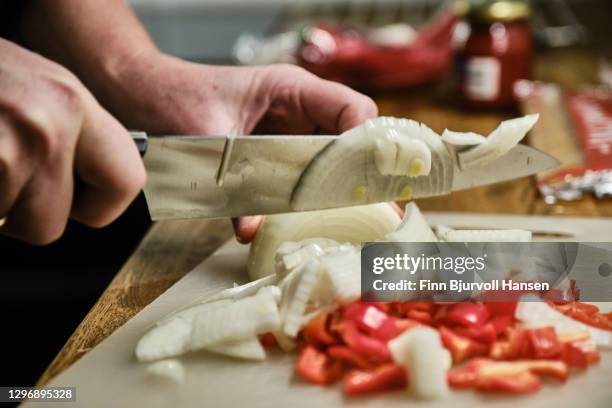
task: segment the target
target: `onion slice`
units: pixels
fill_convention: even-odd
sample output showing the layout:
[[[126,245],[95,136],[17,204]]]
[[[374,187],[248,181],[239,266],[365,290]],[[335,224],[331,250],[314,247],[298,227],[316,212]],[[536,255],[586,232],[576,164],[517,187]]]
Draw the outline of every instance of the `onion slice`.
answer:
[[[478,145],[484,143],[487,139],[483,136],[479,134],[472,132],[458,132],[445,129],[441,137],[443,141],[451,145],[458,146],[469,146]]]
[[[291,203],[292,208],[297,211],[336,207],[340,204],[349,206],[381,201],[404,200],[410,198],[444,194],[451,191],[453,165],[450,154],[438,135],[425,125],[412,120],[387,117],[380,117],[370,120],[344,133],[343,136],[331,142],[314,157],[303,173],[292,194]]]
[[[489,163],[506,154],[520,141],[535,124],[539,117],[538,113],[529,115],[504,121],[487,137],[485,142],[472,148],[458,153],[459,164],[461,168],[469,168]]]
[[[385,235],[385,241],[392,242],[437,242],[438,240],[436,236],[432,230],[416,204],[414,202],[410,202],[405,207],[404,218],[396,230]]]
[[[297,242],[309,238],[324,238],[343,243],[359,244],[363,241],[375,241],[380,239],[387,233],[394,230],[400,224],[400,219],[396,212],[386,203],[381,203],[365,206],[360,206],[337,209],[273,215],[266,217],[263,225],[257,233],[251,245],[248,261],[248,272],[251,279],[257,279],[275,272],[275,254],[282,244],[289,241]]]

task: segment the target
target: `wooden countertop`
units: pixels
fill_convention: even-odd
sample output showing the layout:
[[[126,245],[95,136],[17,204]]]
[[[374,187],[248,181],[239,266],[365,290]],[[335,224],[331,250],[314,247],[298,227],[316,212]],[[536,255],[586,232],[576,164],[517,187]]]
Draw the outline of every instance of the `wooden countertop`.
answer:
[[[228,220],[187,220],[155,223],[132,256],[115,277],[108,287],[40,378],[39,384],[44,384],[69,366],[133,316],[188,272],[233,235]],[[597,201],[590,197],[576,202],[548,206],[538,195],[533,179],[522,179],[418,201],[419,206],[425,210],[485,212],[492,213],[577,215],[594,216],[612,216],[612,200]],[[458,111],[437,102],[434,91],[424,89],[415,91],[404,91],[389,95],[374,96],[382,115],[406,117],[424,122],[438,132],[446,128],[456,130],[470,130],[486,134],[498,125],[499,121],[516,114],[516,112],[495,112],[475,113]],[[553,51],[539,57],[536,72],[539,79],[556,82],[567,88],[574,88],[583,84],[594,83],[596,78],[596,59],[589,52],[581,50]]]

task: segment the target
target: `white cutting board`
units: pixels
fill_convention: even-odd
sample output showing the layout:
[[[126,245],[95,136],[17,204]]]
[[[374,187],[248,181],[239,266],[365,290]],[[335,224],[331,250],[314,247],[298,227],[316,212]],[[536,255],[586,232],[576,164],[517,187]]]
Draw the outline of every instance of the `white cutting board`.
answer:
[[[316,408],[342,406],[366,406],[403,407],[407,406],[469,408],[480,406],[514,408],[518,406],[528,408],[571,407],[608,408],[612,406],[612,351],[602,352],[602,363],[586,372],[573,374],[566,385],[550,381],[538,394],[518,397],[480,395],[470,391],[452,392],[447,399],[433,402],[416,401],[402,391],[351,399],[344,398],[339,385],[325,388],[304,383],[293,375],[294,354],[275,353],[263,362],[242,362],[204,352],[196,353],[182,358],[187,372],[186,383],[179,386],[147,375],[145,364],[138,363],[134,356],[134,347],[139,339],[157,320],[203,296],[210,295],[237,282],[246,282],[246,263],[248,248],[231,241],[226,244],[76,363],[50,382],[48,386],[76,386],[76,403],[65,404],[71,407],[148,407],[250,407]],[[507,227],[576,234],[571,240],[605,240],[612,230],[612,220],[592,219],[554,219],[546,217],[527,217],[442,214],[427,214],[432,224],[442,223],[449,226],[491,228]],[[26,407],[48,407],[49,403],[28,403]]]

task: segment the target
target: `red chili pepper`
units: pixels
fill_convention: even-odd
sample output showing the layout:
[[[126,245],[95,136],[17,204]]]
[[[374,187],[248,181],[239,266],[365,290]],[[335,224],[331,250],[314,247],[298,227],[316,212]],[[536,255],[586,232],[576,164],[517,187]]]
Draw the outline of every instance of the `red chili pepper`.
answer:
[[[405,315],[406,317],[416,321],[427,325],[431,325],[432,324],[434,319],[430,312],[423,310],[415,309],[411,309],[407,311]]]
[[[296,372],[304,379],[310,382],[323,385],[332,383],[338,380],[342,375],[342,368],[340,362],[331,360],[326,354],[316,349],[315,347],[308,345],[302,349],[301,353],[296,365]]]
[[[363,356],[357,353],[351,349],[345,346],[332,346],[327,349],[328,355],[333,358],[337,360],[341,361],[355,367],[366,370],[372,369],[376,366],[374,363],[370,362]]]
[[[338,342],[336,340],[329,332],[327,327],[328,315],[327,313],[322,313],[310,320],[303,330],[303,334],[304,338],[307,343],[319,346],[324,345],[330,345]]]
[[[498,335],[504,332],[506,329],[510,327],[515,323],[515,319],[513,315],[498,315],[494,317],[488,322],[494,327],[497,334]]]
[[[345,320],[339,327],[340,334],[345,343],[353,350],[359,354],[370,358],[374,358],[380,361],[390,361],[391,357],[390,353],[385,342],[360,332],[355,323],[349,320]]]
[[[585,368],[590,365],[598,363],[600,360],[600,354],[595,344],[590,339],[575,341],[565,343],[562,355],[562,359],[570,366],[574,367]]]
[[[457,334],[447,327],[441,326],[439,331],[443,345],[450,351],[454,363],[459,363],[472,357],[477,356],[482,356],[486,355],[488,351],[488,347],[469,338]]]
[[[534,358],[554,358],[559,356],[563,350],[563,346],[558,339],[555,329],[551,326],[545,327],[525,330],[531,345],[531,349]]]
[[[406,371],[403,367],[392,364],[385,364],[373,370],[368,371],[360,370],[352,370],[345,376],[343,381],[345,394],[350,395],[357,395],[405,387],[407,383],[407,378]]]
[[[469,328],[482,327],[487,321],[489,317],[488,309],[481,303],[469,302],[461,302],[453,305],[446,309],[442,309],[436,316],[436,321],[444,323],[457,324]]]

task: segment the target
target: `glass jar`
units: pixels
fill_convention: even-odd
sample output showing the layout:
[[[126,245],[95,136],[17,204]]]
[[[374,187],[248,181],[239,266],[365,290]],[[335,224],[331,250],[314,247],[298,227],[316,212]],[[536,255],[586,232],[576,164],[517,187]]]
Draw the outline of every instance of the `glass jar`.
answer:
[[[457,51],[455,57],[455,67],[458,96],[466,107],[500,107],[513,105],[515,101],[513,90],[514,84],[520,79],[532,79],[533,45],[529,24],[530,8],[526,2],[520,1],[495,0],[491,1],[470,2],[464,1],[456,3],[456,9],[467,26],[469,33],[464,43]]]

